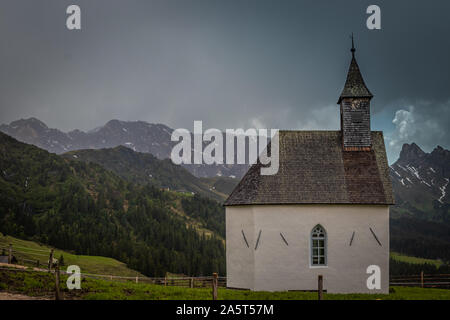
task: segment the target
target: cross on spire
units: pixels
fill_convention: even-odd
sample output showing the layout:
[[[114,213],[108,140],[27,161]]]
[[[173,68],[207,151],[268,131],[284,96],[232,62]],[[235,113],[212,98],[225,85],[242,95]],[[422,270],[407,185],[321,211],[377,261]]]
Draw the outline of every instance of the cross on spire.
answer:
[[[351,53],[352,51],[352,55],[354,58],[354,54],[356,50],[354,46],[354,42],[353,31],[351,35],[352,44]]]

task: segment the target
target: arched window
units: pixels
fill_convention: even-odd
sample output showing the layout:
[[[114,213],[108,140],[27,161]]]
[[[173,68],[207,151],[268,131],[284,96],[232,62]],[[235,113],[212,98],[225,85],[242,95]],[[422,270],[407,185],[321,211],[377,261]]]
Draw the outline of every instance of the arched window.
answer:
[[[324,228],[320,225],[316,225],[313,229],[311,233],[311,266],[324,266],[327,264],[326,237],[326,233]]]

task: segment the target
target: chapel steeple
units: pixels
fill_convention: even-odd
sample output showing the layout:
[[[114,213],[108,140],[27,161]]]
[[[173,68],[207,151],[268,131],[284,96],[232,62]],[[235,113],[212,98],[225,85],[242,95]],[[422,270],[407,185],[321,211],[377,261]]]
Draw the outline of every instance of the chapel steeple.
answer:
[[[370,109],[370,101],[373,96],[365,84],[355,57],[355,51],[353,35],[352,36],[352,47],[351,49],[352,57],[345,85],[338,101],[341,111],[341,121],[342,143],[345,151],[367,151],[371,149]]]

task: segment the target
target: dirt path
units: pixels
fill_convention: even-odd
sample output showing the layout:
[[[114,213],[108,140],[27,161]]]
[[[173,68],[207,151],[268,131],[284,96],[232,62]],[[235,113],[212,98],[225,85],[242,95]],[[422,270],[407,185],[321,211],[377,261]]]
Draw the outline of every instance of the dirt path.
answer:
[[[24,295],[18,294],[13,294],[5,292],[0,292],[0,300],[49,300],[48,298],[44,297],[32,297]]]

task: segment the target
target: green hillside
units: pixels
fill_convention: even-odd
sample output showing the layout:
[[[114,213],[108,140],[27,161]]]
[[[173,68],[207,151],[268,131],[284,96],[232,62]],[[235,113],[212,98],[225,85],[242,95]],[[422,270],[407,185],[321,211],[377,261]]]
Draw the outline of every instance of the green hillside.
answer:
[[[78,265],[80,268],[82,273],[87,273],[107,275],[128,276],[141,276],[142,274],[129,268],[123,263],[111,258],[99,256],[76,255],[66,251],[55,249],[54,252],[54,257],[58,259],[63,255],[64,265],[60,268],[64,269],[66,266],[73,265]],[[51,247],[31,241],[23,240],[13,237],[4,235],[0,233],[0,252],[4,248],[7,254],[9,245],[12,244],[13,254],[19,261],[20,265],[36,266],[32,261],[39,261],[41,268],[46,268],[48,261]]]
[[[174,164],[168,159],[164,160],[160,160],[148,153],[139,153],[123,146],[119,146],[114,148],[93,150],[79,150],[66,153],[62,156],[67,159],[99,164],[105,168],[114,172],[114,173],[130,182],[143,185],[147,184],[151,184],[159,188],[168,188],[175,191],[199,194],[218,201],[224,201],[227,195],[221,191],[217,191],[204,181],[194,176],[188,171],[182,167]]]
[[[429,264],[433,265],[437,267],[439,267],[443,264],[442,260],[421,258],[400,254],[396,252],[391,252],[390,255],[391,258],[397,261],[403,262],[411,264]]]
[[[181,215],[174,213],[173,209],[180,196],[176,193],[162,191],[151,185],[141,185],[130,182],[97,164],[70,160],[18,141],[0,132],[0,232],[20,238],[42,243],[73,252],[78,255],[89,255],[111,257],[123,262],[129,267],[149,276],[160,276],[168,272],[196,275],[210,274],[214,272],[225,273],[225,251],[223,240],[215,236],[215,232],[211,232],[209,236],[204,236],[198,229],[189,226]],[[206,228],[207,219],[198,214],[197,223]],[[216,214],[224,220],[222,207]],[[201,198],[191,197],[194,202]],[[206,204],[200,203],[198,209]]]
[[[441,223],[413,217],[405,216],[390,219],[390,248],[394,251],[405,255],[443,261],[449,264],[450,260],[450,225],[446,223]]]
[[[228,177],[214,177],[210,178],[201,178],[202,181],[218,192],[228,195],[232,194],[231,193],[240,181],[240,179]]]

